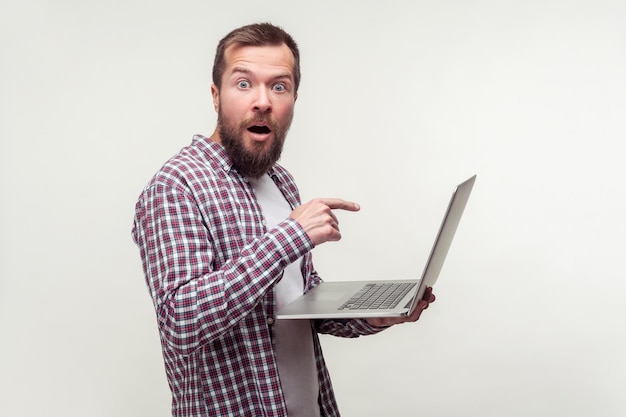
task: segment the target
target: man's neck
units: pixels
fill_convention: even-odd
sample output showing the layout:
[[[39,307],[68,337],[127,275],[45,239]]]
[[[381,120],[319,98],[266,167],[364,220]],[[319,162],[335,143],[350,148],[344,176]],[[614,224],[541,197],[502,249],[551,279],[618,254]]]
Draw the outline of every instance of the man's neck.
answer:
[[[209,138],[212,141],[219,144],[223,144],[222,143],[220,135],[219,127],[220,126],[216,127],[213,133]]]

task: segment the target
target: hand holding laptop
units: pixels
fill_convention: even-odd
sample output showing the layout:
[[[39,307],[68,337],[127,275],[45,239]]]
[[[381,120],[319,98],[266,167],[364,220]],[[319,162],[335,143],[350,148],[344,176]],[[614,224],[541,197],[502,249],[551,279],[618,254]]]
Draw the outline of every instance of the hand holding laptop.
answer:
[[[366,320],[372,327],[389,327],[398,324],[417,321],[420,317],[422,312],[429,307],[430,303],[434,302],[436,298],[432,291],[432,287],[427,287],[422,298],[418,303],[413,311],[409,316],[401,317],[378,317],[366,318]]]

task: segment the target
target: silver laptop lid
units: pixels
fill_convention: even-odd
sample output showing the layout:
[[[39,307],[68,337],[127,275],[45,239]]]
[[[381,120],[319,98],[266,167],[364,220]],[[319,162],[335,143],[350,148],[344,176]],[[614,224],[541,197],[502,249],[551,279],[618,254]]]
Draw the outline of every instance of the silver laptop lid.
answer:
[[[452,195],[441,225],[436,239],[431,251],[420,281],[419,289],[414,298],[411,307],[408,311],[412,311],[418,301],[422,298],[426,288],[433,286],[438,278],[459,223],[474,185],[476,174],[457,186]]]

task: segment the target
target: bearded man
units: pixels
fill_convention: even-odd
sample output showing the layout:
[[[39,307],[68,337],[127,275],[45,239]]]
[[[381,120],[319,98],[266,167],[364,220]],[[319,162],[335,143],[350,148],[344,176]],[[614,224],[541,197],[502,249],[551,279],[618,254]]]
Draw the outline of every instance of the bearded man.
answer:
[[[172,394],[172,416],[335,416],[339,413],[318,338],[320,332],[348,338],[374,334],[396,323],[415,320],[435,297],[421,300],[411,317],[400,319],[336,320],[274,320],[277,309],[320,283],[321,279],[313,267],[310,252],[315,246],[341,238],[334,210],[359,211],[358,204],[336,198],[318,198],[301,205],[298,190],[291,175],[277,163],[292,119],[300,80],[300,59],[298,47],[290,35],[275,25],[265,23],[245,26],[234,30],[221,40],[217,48],[213,71],[212,98],[218,117],[215,131],[209,138],[197,134],[190,144],[164,164],[144,189],[137,202],[132,236],[140,251],[146,280],[155,308],[168,381]]]

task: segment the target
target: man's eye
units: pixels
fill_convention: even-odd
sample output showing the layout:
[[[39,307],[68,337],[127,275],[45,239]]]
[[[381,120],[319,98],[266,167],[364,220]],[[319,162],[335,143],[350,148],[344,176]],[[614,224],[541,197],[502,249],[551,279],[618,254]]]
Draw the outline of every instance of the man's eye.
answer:
[[[285,85],[281,84],[277,84],[275,85],[274,86],[274,90],[278,92],[282,92],[286,90],[286,89]]]
[[[237,87],[245,89],[250,87],[250,83],[248,81],[242,80],[237,83]]]

